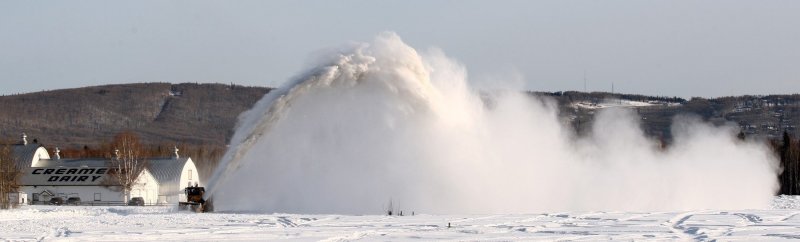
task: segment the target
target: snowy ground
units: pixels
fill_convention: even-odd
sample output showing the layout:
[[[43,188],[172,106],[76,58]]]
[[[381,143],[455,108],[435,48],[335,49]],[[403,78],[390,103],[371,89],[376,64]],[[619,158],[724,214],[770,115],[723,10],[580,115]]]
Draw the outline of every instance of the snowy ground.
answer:
[[[47,241],[128,241],[136,240],[181,241],[304,240],[312,241],[387,240],[573,240],[645,240],[710,239],[751,241],[755,240],[800,239],[800,197],[782,197],[775,200],[774,209],[762,210],[669,212],[638,213],[628,212],[576,212],[506,215],[424,215],[397,217],[373,216],[218,213],[199,214],[176,211],[171,207],[121,207],[27,206],[20,209],[0,212],[0,240]]]

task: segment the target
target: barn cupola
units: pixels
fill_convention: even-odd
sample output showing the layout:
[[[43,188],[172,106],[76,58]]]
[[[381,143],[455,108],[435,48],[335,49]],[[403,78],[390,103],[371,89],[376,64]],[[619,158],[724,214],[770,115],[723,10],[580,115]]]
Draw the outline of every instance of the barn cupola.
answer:
[[[22,133],[22,145],[26,145],[28,144],[27,140],[27,136],[26,133]]]
[[[175,159],[179,159],[180,158],[179,154],[179,150],[176,145],[174,148],[174,154],[173,158]]]

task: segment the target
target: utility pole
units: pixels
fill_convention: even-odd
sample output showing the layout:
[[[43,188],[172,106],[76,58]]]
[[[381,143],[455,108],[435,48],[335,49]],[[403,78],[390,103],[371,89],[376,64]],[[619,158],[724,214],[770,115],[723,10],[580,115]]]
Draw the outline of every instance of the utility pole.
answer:
[[[583,74],[584,86],[584,93],[588,92],[587,91],[587,84],[586,71],[585,69]]]

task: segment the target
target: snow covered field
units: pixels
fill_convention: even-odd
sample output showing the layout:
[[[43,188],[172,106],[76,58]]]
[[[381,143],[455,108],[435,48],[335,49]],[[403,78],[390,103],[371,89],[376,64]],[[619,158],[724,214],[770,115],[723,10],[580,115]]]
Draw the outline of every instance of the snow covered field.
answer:
[[[780,197],[776,200],[771,210],[665,212],[640,213],[634,212],[570,212],[503,215],[421,215],[404,217],[324,215],[222,213],[199,214],[177,211],[172,207],[139,207],[27,206],[20,209],[0,212],[0,240],[21,241],[186,241],[295,240],[317,241],[382,240],[559,240],[645,240],[710,239],[750,241],[755,240],[800,239],[800,197]]]

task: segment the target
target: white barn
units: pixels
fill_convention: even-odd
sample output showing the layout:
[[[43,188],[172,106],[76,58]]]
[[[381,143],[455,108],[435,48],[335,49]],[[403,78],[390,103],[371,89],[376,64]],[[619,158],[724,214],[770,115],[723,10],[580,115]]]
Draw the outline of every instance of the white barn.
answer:
[[[181,158],[176,147],[174,156],[166,158],[146,158],[147,165],[140,175],[128,198],[121,189],[110,180],[109,170],[111,159],[98,158],[88,159],[61,159],[58,148],[54,149],[53,158],[41,144],[27,143],[27,137],[23,134],[22,143],[13,146],[13,151],[22,172],[20,194],[27,197],[19,200],[29,204],[46,204],[54,197],[62,197],[65,201],[71,197],[79,197],[83,205],[99,205],[122,204],[132,197],[142,197],[146,204],[176,204],[180,201],[186,200],[183,188],[187,186],[203,186],[194,162],[189,157]]]

